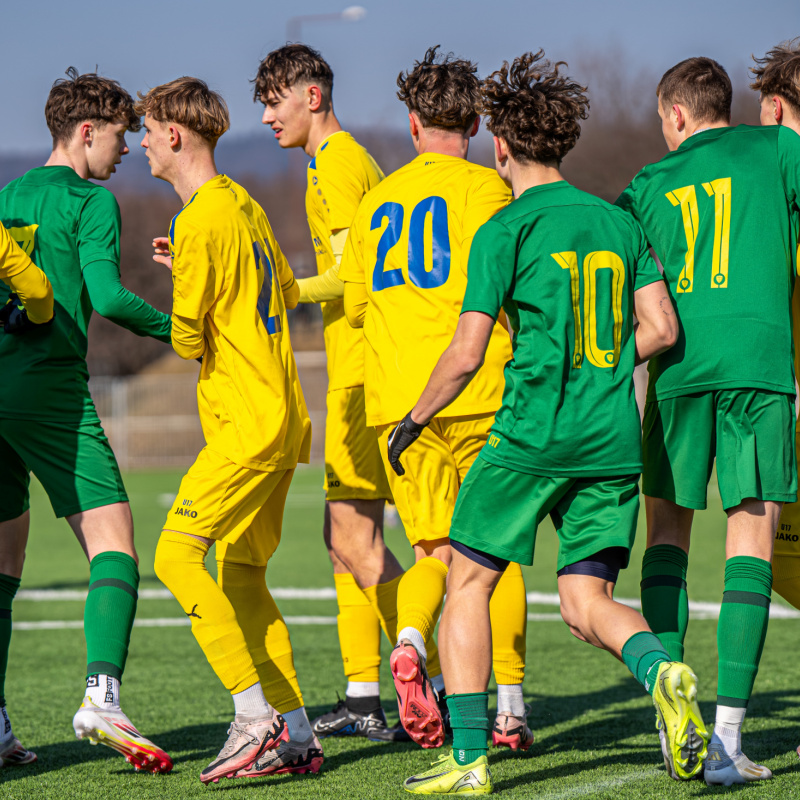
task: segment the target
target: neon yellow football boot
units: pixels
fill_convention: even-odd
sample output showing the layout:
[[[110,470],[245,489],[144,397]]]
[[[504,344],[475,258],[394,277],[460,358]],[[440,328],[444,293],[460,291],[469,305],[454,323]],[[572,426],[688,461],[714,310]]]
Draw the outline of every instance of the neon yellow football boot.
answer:
[[[481,795],[490,794],[493,789],[487,758],[484,754],[471,763],[463,766],[457,763],[451,753],[441,756],[432,766],[430,770],[411,777],[404,782],[403,787],[407,792],[418,794],[436,794]]]
[[[707,746],[710,736],[703,722],[697,699],[697,677],[687,665],[680,662],[668,662],[660,666],[653,694],[653,700],[657,714],[657,728],[665,734],[665,741],[662,748],[668,772],[671,776],[680,780],[688,780],[702,770],[707,754]]]

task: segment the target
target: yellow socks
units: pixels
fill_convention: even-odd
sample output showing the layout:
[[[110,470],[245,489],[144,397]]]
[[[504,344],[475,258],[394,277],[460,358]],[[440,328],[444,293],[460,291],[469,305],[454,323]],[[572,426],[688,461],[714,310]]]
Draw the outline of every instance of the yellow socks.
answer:
[[[339,612],[337,618],[338,631],[345,676],[351,682],[378,682],[381,662],[380,649],[381,626],[379,618],[366,592],[362,591],[351,574],[334,574]]]
[[[397,602],[398,588],[403,576],[401,575],[391,581],[379,584],[363,589],[363,593],[368,599],[378,617],[380,624],[390,643],[394,646],[397,636]]]
[[[490,604],[490,613],[493,649],[493,664],[495,679],[498,684],[522,684],[524,675],[526,642],[527,612],[527,604],[525,586],[520,565],[512,562],[508,566],[493,593]]]
[[[186,535],[165,531],[160,538],[155,557],[155,573],[175,597],[190,619],[193,633],[213,669],[224,685],[232,694],[241,692],[258,682],[258,675],[233,607],[223,592],[207,571],[204,560],[209,548],[205,543]]]
[[[257,672],[257,676],[268,702],[282,714],[302,707],[303,703],[293,659],[293,653],[287,626],[265,583],[266,567],[258,567],[242,564],[217,561],[219,587],[234,609]]]
[[[428,674],[432,678],[442,673],[432,635],[440,614],[445,593],[448,568],[444,563],[434,557],[426,557],[415,563],[401,578],[398,589],[397,602],[398,611],[397,634],[398,639],[407,638],[420,650],[422,644],[427,652],[427,662]]]

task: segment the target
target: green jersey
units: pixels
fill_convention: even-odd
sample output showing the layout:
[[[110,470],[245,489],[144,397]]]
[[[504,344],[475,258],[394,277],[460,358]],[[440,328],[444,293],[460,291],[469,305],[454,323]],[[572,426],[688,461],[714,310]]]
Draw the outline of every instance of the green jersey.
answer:
[[[0,193],[0,220],[20,246],[45,273],[53,286],[56,317],[51,325],[27,331],[24,335],[0,335],[0,372],[12,381],[0,395],[0,417],[45,420],[83,417],[84,413],[94,413],[87,387],[87,329],[93,309],[83,272],[90,265],[102,262],[114,264],[118,281],[120,217],[117,201],[108,190],[80,177],[69,167],[37,167],[9,184]],[[169,317],[147,306],[150,313],[148,323],[154,334],[160,328],[169,340]]]
[[[797,209],[800,186],[800,135],[781,127],[753,127],[745,125],[699,131],[658,162],[644,167],[616,202],[639,221],[664,270],[664,276],[680,322],[679,340],[673,348],[650,360],[648,400],[657,400],[711,390],[731,388],[756,388],[794,395],[791,307],[798,230]]]
[[[562,181],[529,189],[477,230],[468,261],[468,284],[461,312],[479,311],[496,318],[502,306],[513,327],[513,357],[505,366],[505,385],[502,403],[481,458],[499,466],[546,476],[611,476],[641,472],[641,431],[632,378],[635,359],[633,296],[635,290],[661,279],[639,225],[621,210]]]

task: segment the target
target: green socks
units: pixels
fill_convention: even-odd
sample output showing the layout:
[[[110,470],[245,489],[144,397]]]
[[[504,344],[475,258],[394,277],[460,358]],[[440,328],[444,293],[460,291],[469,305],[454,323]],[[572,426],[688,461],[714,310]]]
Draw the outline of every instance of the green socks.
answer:
[[[622,660],[640,684],[652,695],[660,665],[672,660],[655,634],[648,631],[644,631],[633,635],[626,642],[622,649]]]
[[[772,582],[772,569],[769,562],[749,556],[738,556],[726,560],[724,591],[717,630],[719,663],[717,705],[739,708],[746,708],[754,683],[767,631]]]
[[[0,573],[0,707],[5,706],[4,688],[12,628],[11,612],[13,599],[20,585],[20,579]]]
[[[688,561],[688,554],[678,547],[671,545],[656,545],[646,549],[642,562],[641,598],[643,615],[651,629],[657,636],[673,661],[684,661],[684,640],[688,623],[688,597],[686,589],[686,577]]]
[[[84,629],[87,647],[87,676],[100,673],[121,679],[125,664],[131,632],[136,610],[139,575],[135,560],[130,556],[121,552],[109,551],[95,555],[90,564],[90,584],[84,612]]]
[[[458,764],[463,766],[471,763],[481,756],[487,754],[487,738],[489,726],[488,711],[488,692],[481,693],[453,694],[447,696],[447,703],[450,714],[450,722],[453,733],[453,757]]]

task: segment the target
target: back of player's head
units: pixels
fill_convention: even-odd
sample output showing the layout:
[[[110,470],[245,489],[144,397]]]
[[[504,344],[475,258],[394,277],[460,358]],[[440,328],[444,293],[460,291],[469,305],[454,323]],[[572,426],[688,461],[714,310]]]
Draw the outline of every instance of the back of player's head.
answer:
[[[560,74],[559,69],[565,62],[552,63],[544,58],[544,50],[534,53],[528,52],[515,59],[511,65],[507,62],[483,81],[482,93],[483,97],[482,108],[489,130],[507,143],[512,158],[520,163],[561,161],[575,145],[581,133],[580,120],[587,118],[589,105],[585,87]]]
[[[437,55],[438,45],[428,49],[423,59],[415,62],[413,69],[399,74],[397,81],[399,99],[405,103],[409,111],[417,114],[424,128],[437,128],[465,132],[471,128],[478,115],[480,100],[480,82],[477,76],[477,67],[473,62],[456,58],[452,53]]]
[[[267,54],[260,65],[254,82],[254,101],[265,100],[271,93],[280,94],[296,85],[316,85],[320,88],[325,99],[330,101],[333,87],[333,72],[319,52],[304,44],[287,44]]]
[[[751,68],[754,78],[751,88],[759,92],[762,96],[771,95],[777,95],[787,103],[796,116],[800,117],[800,37],[790,41],[784,42],[771,50],[761,59],[754,58],[756,66]]]
[[[134,109],[134,102],[130,94],[115,81],[92,73],[81,74],[72,66],[66,71],[67,77],[55,81],[48,96],[45,108],[46,122],[52,136],[54,146],[68,142],[77,124],[86,121],[90,121],[96,124],[125,123],[131,131],[138,131],[142,125]]]
[[[729,121],[731,113],[732,87],[730,79],[724,68],[715,60],[705,57],[694,57],[685,60],[670,68],[662,77],[656,89],[662,108],[667,109],[676,104],[682,104],[696,122],[708,122]]]
[[[183,126],[197,135],[213,146],[229,127],[230,123],[228,108],[220,94],[210,89],[205,82],[197,78],[184,76],[151,89],[146,94],[138,93],[138,100],[135,106],[136,113],[140,116],[150,115],[156,121],[164,123],[173,122]]]

